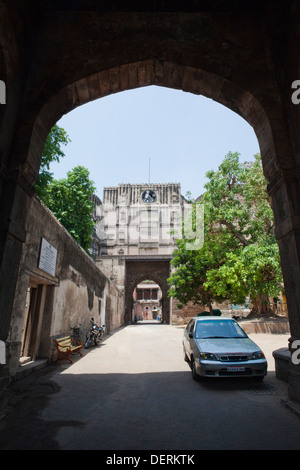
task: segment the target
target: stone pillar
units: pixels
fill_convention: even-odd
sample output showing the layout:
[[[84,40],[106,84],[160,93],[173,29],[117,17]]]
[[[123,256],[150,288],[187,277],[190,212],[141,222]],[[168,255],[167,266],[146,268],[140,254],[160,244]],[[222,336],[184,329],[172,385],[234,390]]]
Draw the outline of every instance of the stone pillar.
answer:
[[[4,182],[2,196],[0,204],[0,248],[1,246],[0,258],[0,340],[6,342],[7,350],[7,360],[9,363],[9,358],[14,355],[14,344],[8,342],[9,331],[11,326],[11,319],[16,286],[19,270],[19,266],[22,254],[23,243],[25,242],[26,234],[26,220],[29,202],[33,192],[33,177],[30,177],[26,167],[13,174],[11,173],[9,178]]]
[[[287,302],[291,336],[289,340],[288,348],[291,354],[291,359],[287,364],[289,369],[287,373],[289,398],[300,403],[300,365],[293,364],[292,357],[295,347],[295,341],[300,340],[300,200],[299,183],[296,172],[289,170],[281,170],[276,172],[273,176],[268,187],[269,194],[272,196],[272,201],[275,219],[276,237],[278,241]]]

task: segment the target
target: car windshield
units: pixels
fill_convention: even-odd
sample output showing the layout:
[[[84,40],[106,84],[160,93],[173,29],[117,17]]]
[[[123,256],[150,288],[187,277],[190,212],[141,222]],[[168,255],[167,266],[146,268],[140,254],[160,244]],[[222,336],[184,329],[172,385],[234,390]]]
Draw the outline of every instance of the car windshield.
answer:
[[[212,338],[246,338],[247,336],[246,334],[237,323],[233,321],[211,320],[205,320],[199,321],[197,323],[194,337],[197,339]]]

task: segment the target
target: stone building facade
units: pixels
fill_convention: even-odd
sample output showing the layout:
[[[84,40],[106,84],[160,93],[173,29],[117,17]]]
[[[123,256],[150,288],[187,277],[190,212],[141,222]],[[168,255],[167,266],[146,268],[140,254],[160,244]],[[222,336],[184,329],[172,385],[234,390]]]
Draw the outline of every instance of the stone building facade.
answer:
[[[191,205],[181,194],[181,185],[177,183],[167,184],[121,184],[116,187],[105,187],[103,194],[103,202],[100,206],[100,220],[97,227],[96,232],[101,241],[101,256],[107,255],[111,256],[122,255],[126,256],[161,255],[171,255],[173,251],[176,237],[180,236],[181,222]]]
[[[95,258],[102,271],[117,285],[120,290],[125,292],[125,319],[129,322],[134,321],[138,309],[134,297],[138,283],[151,279],[161,289],[161,316],[163,321],[169,323],[172,316],[172,302],[168,297],[168,289],[167,280],[171,271],[170,263],[175,246],[176,239],[182,236],[182,221],[188,220],[191,208],[191,204],[181,195],[181,183],[169,183],[167,184],[120,184],[116,187],[104,187],[103,200],[96,208],[95,212],[97,219],[96,236],[99,246],[99,256]]]

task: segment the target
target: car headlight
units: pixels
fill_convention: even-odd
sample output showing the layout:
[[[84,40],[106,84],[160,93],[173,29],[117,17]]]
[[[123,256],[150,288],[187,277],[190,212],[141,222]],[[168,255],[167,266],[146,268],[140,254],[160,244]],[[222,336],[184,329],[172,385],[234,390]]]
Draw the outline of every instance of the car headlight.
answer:
[[[264,359],[265,357],[264,353],[261,351],[257,351],[253,353],[251,357],[252,360],[260,359]]]
[[[216,360],[216,358],[212,353],[202,352],[201,352],[199,356],[199,361],[200,359],[209,360]]]

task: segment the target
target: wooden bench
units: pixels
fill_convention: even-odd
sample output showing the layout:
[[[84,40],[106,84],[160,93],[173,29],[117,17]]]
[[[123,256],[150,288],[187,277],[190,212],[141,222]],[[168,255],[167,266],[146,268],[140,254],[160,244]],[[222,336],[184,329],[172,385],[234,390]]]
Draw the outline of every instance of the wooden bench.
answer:
[[[54,341],[56,345],[57,353],[57,357],[56,361],[60,359],[64,359],[64,358],[68,359],[72,364],[73,362],[70,357],[71,354],[75,352],[79,352],[80,356],[82,356],[81,349],[83,345],[81,341],[74,341],[70,336],[67,336],[63,337],[54,339]]]

